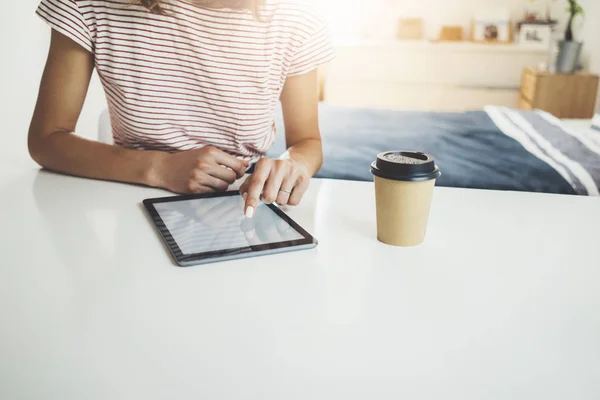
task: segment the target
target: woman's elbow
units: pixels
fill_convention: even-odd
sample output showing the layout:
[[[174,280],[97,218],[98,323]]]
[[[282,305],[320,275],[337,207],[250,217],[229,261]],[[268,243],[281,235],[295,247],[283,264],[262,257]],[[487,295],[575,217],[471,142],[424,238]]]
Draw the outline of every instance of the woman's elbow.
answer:
[[[40,141],[37,138],[33,137],[32,133],[30,132],[29,134],[27,143],[28,147],[28,151],[30,156],[36,163],[41,164],[40,162],[41,158],[41,147],[38,142]]]
[[[319,153],[319,156],[317,160],[316,170],[317,172],[322,168],[324,161],[324,157],[322,149]]]
[[[47,147],[44,138],[36,132],[30,129],[28,136],[28,140],[27,142],[29,155],[36,163],[43,167],[48,167],[47,162]]]
[[[318,144],[317,149],[318,147],[317,156],[318,154],[317,163],[317,171],[320,170],[323,165],[324,159],[324,155],[322,139],[319,136],[319,139],[317,139]]]

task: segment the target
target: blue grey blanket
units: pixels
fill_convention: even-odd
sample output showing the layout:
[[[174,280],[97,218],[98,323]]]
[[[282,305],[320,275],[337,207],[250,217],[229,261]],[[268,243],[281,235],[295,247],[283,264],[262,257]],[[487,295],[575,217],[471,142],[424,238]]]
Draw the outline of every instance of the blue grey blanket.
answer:
[[[490,106],[483,111],[460,113],[406,112],[342,108],[322,105],[320,111],[320,125],[323,138],[325,161],[317,176],[323,178],[371,181],[370,165],[378,153],[389,150],[418,150],[434,155],[443,174],[438,182],[438,186],[541,192],[565,194],[597,195],[600,184],[600,136],[583,138],[563,127],[560,121],[544,113],[519,111]],[[268,156],[279,156],[285,149],[284,130],[281,115],[277,116],[276,122],[279,135]]]

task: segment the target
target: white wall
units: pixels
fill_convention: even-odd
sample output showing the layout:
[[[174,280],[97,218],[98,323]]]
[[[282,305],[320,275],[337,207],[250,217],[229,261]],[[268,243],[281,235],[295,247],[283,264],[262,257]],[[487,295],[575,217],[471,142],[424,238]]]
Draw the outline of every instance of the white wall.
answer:
[[[7,9],[0,16],[0,52],[2,59],[0,66],[0,120],[2,124],[2,132],[3,146],[0,146],[0,156],[3,166],[28,164],[33,165],[28,156],[26,142],[28,128],[35,103],[38,88],[48,49],[50,29],[34,13],[40,0],[19,0],[8,2],[3,6]],[[91,139],[97,136],[97,123],[99,114],[105,107],[104,94],[98,79],[94,76],[78,128],[78,133]]]
[[[360,31],[368,31],[373,34],[374,27],[379,30],[378,34],[383,37],[389,37],[394,35],[397,21],[401,17],[414,17],[423,18],[426,23],[426,33],[428,40],[437,38],[441,25],[461,25],[469,32],[475,10],[482,9],[496,9],[500,8],[509,10],[514,21],[523,18],[525,8],[535,10],[545,16],[548,2],[552,4],[552,17],[564,21],[565,4],[560,3],[567,0],[560,0],[556,3],[552,3],[551,0],[537,0],[534,5],[528,0],[382,0],[319,0],[319,4],[329,16],[334,27],[334,31],[340,35],[360,35]]]

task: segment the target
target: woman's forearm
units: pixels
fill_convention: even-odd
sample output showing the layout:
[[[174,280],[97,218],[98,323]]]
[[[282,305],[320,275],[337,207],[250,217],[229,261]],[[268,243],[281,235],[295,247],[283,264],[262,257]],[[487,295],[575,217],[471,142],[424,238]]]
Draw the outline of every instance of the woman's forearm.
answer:
[[[323,161],[323,157],[322,144],[321,140],[315,139],[306,139],[296,143],[287,150],[290,159],[301,163],[308,169],[310,176],[314,176],[318,172],[322,165]]]
[[[141,151],[126,149],[85,139],[68,132],[56,132],[42,138],[35,135],[30,135],[29,150],[32,157],[37,163],[48,169],[67,174],[90,178],[141,184],[155,186],[156,179],[155,174],[156,165],[165,157],[167,153],[151,151]]]

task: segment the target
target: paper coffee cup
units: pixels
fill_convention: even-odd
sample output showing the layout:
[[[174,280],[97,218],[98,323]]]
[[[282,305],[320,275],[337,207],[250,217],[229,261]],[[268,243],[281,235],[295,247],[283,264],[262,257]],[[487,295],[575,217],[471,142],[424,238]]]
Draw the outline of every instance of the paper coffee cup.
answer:
[[[377,224],[378,240],[386,244],[405,247],[416,246],[424,242],[429,216],[434,188],[436,180],[441,174],[432,156],[420,152],[390,151],[378,155],[376,160],[370,168],[375,178]]]

